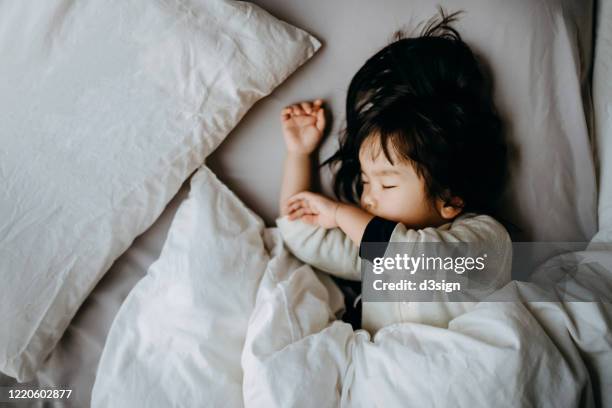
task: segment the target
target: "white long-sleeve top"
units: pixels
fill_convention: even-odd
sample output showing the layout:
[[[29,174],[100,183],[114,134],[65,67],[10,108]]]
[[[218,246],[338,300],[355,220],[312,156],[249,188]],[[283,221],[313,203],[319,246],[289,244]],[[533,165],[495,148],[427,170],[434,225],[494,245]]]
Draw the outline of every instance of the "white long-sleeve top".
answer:
[[[494,285],[498,289],[511,280],[511,240],[505,228],[491,216],[467,213],[460,216],[452,221],[437,228],[409,229],[402,224],[374,218],[364,233],[364,241],[374,222],[388,231],[382,233],[382,241],[421,243],[429,242],[466,243],[483,242],[498,248],[498,265]],[[361,280],[361,260],[359,256],[359,249],[340,228],[329,229],[307,224],[299,220],[290,221],[286,216],[275,220],[286,245],[295,256],[304,262],[318,269],[344,279]],[[476,302],[362,302],[362,327],[372,333],[387,325],[403,322],[412,322],[447,327],[449,321],[473,307]]]

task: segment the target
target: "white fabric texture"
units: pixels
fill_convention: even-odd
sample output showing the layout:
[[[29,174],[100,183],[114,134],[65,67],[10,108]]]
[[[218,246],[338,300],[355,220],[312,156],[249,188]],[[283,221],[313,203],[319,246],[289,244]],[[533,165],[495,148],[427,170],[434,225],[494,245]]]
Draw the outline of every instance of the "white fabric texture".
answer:
[[[360,64],[376,50],[388,42],[391,32],[402,24],[411,27],[417,22],[434,14],[436,3],[445,6],[450,10],[463,9],[467,11],[462,17],[461,32],[472,45],[484,44],[486,60],[495,60],[494,81],[498,101],[513,97],[504,105],[512,109],[503,115],[510,124],[515,114],[524,118],[528,115],[538,116],[542,112],[531,108],[531,101],[541,98],[544,92],[550,92],[549,98],[575,100],[567,88],[558,89],[551,85],[551,71],[575,68],[578,64],[560,62],[552,68],[540,68],[540,61],[551,57],[551,43],[584,39],[577,51],[563,54],[568,58],[579,59],[582,67],[588,70],[588,53],[591,47],[590,37],[579,35],[590,31],[589,2],[567,1],[586,14],[578,19],[573,13],[563,13],[565,24],[569,24],[572,33],[566,37],[554,35],[554,19],[544,20],[538,17],[543,14],[553,16],[559,14],[559,1],[458,0],[433,2],[427,1],[385,0],[384,5],[370,0],[254,0],[273,14],[308,30],[325,40],[325,46],[317,53],[316,60],[308,64],[249,112],[232,134],[207,160],[208,165],[256,212],[272,224],[278,212],[277,206],[284,147],[279,141],[277,116],[280,109],[288,103],[315,97],[324,97],[336,119],[333,126],[337,129],[343,126],[343,103],[348,82]],[[145,274],[148,266],[158,258],[167,230],[162,231],[147,231],[143,239],[156,244],[144,254],[142,245],[132,245],[130,254],[119,262],[122,266],[110,277],[105,274],[104,291],[89,297],[77,320],[73,319],[60,347],[56,347],[37,377],[45,381],[44,385],[61,384],[76,389],[91,390],[98,362],[110,324],[126,295],[139,278]],[[520,185],[532,195],[517,194],[543,203],[536,205],[521,205],[525,220],[539,220],[530,228],[545,229],[551,236],[556,231],[550,225],[568,225],[563,220],[575,213],[585,213],[589,199],[576,202],[575,197],[591,194],[576,191],[580,183],[571,181],[573,177],[559,178],[570,200],[548,196],[545,192],[560,185],[535,179],[551,177],[545,171],[525,173],[532,179],[531,185]],[[510,133],[523,134],[522,142],[540,143],[539,137],[555,114],[538,120],[522,121],[522,126],[509,129]],[[605,44],[601,29],[610,30],[610,0],[599,0],[596,11],[601,14],[597,44]],[[573,149],[560,149],[535,158],[543,160],[554,158],[555,163],[571,163],[567,155]],[[566,166],[581,179],[581,171],[589,172],[589,160],[580,153],[576,166]],[[321,153],[325,159],[336,146],[334,132]],[[567,131],[567,135],[588,146],[585,133]],[[604,89],[610,75],[600,75],[593,92]],[[533,69],[521,70],[527,77],[520,76],[515,67],[528,62]],[[498,10],[504,7],[516,7],[522,14]],[[512,78],[498,73],[499,69],[513,73]],[[542,169],[553,168],[548,160],[540,165]],[[547,223],[542,215],[553,216],[555,222]],[[109,281],[120,282],[121,289],[110,286]],[[595,63],[595,71],[601,65],[597,62],[607,60],[598,56]],[[571,115],[561,119],[571,122],[577,118]],[[342,16],[331,21],[321,16]],[[599,100],[610,101],[601,91]],[[552,136],[547,147],[556,147]],[[89,401],[89,392],[78,394]],[[77,407],[89,404],[74,400]],[[535,27],[532,23],[537,17],[539,21]],[[537,79],[539,86],[530,86]]]
[[[262,274],[279,261],[270,258],[267,245],[283,244],[278,239],[272,240],[261,219],[253,213],[206,168],[202,166],[191,179],[189,196],[180,206],[173,221],[159,260],[152,265],[147,274],[129,294],[113,322],[100,362],[92,394],[92,407],[238,406],[242,405],[242,372],[240,360],[249,320]],[[343,306],[341,293],[327,277],[315,278],[325,295],[328,311],[332,316]]]
[[[596,153],[598,158],[599,170],[599,233],[596,240],[607,242],[612,242],[612,0],[599,0],[598,5],[598,11],[596,33],[596,40],[593,75],[594,127]]]
[[[564,283],[569,294],[566,303],[538,302],[484,302],[451,321],[446,329],[412,322],[386,326],[371,339],[366,331],[353,331],[350,325],[335,320],[334,295],[311,267],[294,258],[283,244],[279,229],[264,229],[262,221],[251,212],[205,167],[193,176],[189,198],[180,206],[160,258],[126,299],[111,328],[99,366],[92,396],[92,407],[175,406],[331,407],[514,406],[571,407],[612,406],[607,390],[612,386],[612,339],[609,334],[612,255],[612,251],[592,250],[580,254],[578,266],[586,272],[573,281]],[[533,299],[539,289],[532,284],[512,282],[500,290],[521,299]],[[584,293],[599,292],[608,303],[571,303],[583,299]],[[591,267],[594,262],[609,269]]]
[[[418,244],[428,242],[450,243],[469,242],[477,246],[479,242],[495,251],[498,264],[492,270],[496,275],[490,279],[492,288],[499,289],[511,281],[512,251],[510,238],[504,227],[492,217],[486,215],[464,214],[456,219],[437,228],[409,229],[399,222],[392,232],[389,242]],[[278,228],[287,247],[298,259],[314,267],[343,279],[361,280],[361,266],[358,247],[338,228],[328,229],[298,221],[290,221],[287,216],[277,219]],[[476,303],[466,302],[364,302],[362,306],[362,328],[373,333],[390,324],[405,322],[411,322],[446,327],[449,321],[470,309]]]
[[[112,263],[158,216],[185,179],[195,170],[257,100],[268,94],[316,51],[321,44],[307,33],[278,20],[252,4],[221,0],[171,0],[87,1],[50,0],[35,5],[13,1],[0,3],[0,123],[0,271],[3,283],[0,290],[0,371],[23,381],[29,379],[62,334],[80,304]]]
[[[92,407],[237,406],[241,404],[242,373],[240,366],[240,356],[259,281],[269,259],[263,240],[264,223],[242,204],[207,168],[203,167],[192,177],[190,195],[181,205],[173,221],[159,260],[152,265],[147,274],[133,289],[113,321],[100,362],[92,394]]]
[[[283,264],[268,268],[263,276],[248,330],[243,356],[245,406],[262,407],[313,407],[328,406],[357,407],[416,407],[431,406],[480,407],[499,406],[586,407],[611,406],[612,402],[607,392],[612,382],[612,341],[608,333],[612,309],[611,304],[538,302],[534,303],[484,302],[450,322],[448,329],[413,323],[391,325],[379,331],[372,340],[366,331],[353,332],[348,324],[333,320],[325,301],[325,294],[312,278],[312,270],[285,260]],[[513,282],[502,289],[520,299],[533,298],[534,285]],[[594,259],[612,266],[612,252],[593,252],[585,255],[586,264]],[[605,274],[595,276],[591,283],[612,285],[611,277]],[[291,258],[286,253],[277,258]]]

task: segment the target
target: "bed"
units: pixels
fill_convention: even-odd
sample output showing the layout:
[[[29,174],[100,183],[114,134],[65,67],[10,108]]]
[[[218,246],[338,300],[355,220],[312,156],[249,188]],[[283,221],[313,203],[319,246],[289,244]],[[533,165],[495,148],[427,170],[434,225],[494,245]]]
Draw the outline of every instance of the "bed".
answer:
[[[319,2],[317,7],[301,2],[257,1],[256,3],[276,16],[309,32],[322,41],[324,46],[307,64],[296,72],[265,99],[257,103],[233,130],[226,140],[206,161],[206,165],[250,208],[260,215],[268,226],[272,226],[277,213],[276,200],[280,178],[283,149],[276,120],[279,109],[295,99],[324,98],[334,112],[334,135],[341,128],[343,94],[354,69],[364,58],[386,42],[394,30],[421,20],[435,10],[419,2],[419,12],[404,20],[399,12],[407,12],[401,2],[387,2],[383,8],[370,2],[351,3],[350,7],[344,2]],[[606,163],[609,156],[610,108],[610,91],[605,80],[610,71],[610,28],[605,25],[612,10],[612,3],[601,0],[593,10],[599,23],[596,33],[593,96],[594,108],[590,106],[590,88],[571,90],[574,100],[580,96],[578,113],[584,115],[581,121],[567,120],[579,127],[563,131],[592,135],[581,142],[567,140],[567,151],[572,152],[575,162],[581,162],[587,170],[570,173],[569,177],[577,177],[568,188],[570,200],[564,202],[557,216],[561,217],[569,212],[575,215],[563,228],[533,227],[526,220],[548,211],[547,202],[536,202],[530,209],[519,203],[506,210],[517,224],[524,227],[515,236],[525,240],[589,241],[599,231],[597,238],[603,242],[609,242],[610,221],[607,186],[611,185]],[[190,186],[188,179],[153,225],[132,243],[129,249],[115,262],[83,304],[58,343],[35,376],[31,386],[60,385],[74,390],[73,406],[88,406],[100,359],[113,320],[133,287],[146,275],[150,266],[159,258],[176,211],[186,199]],[[573,78],[574,82],[589,81],[592,54],[589,39],[591,15],[571,2],[560,2],[574,13],[572,18],[587,26],[573,32],[561,32],[560,51],[579,50],[584,56],[573,61],[587,65],[578,68],[586,77]],[[370,16],[376,16],[377,21],[389,23],[383,29],[353,30],[355,21],[367,21]],[[596,194],[595,176],[596,166],[588,140],[594,141],[599,165],[599,200]],[[493,36],[504,36],[508,29],[503,24],[497,32],[492,26],[481,28]],[[334,141],[331,137],[321,150],[321,157],[327,157],[334,149]],[[528,194],[536,194],[546,183],[558,181],[544,179],[531,186]],[[514,117],[520,114],[511,106],[500,105],[502,115]],[[546,114],[577,113],[570,105],[556,106],[560,111]],[[527,72],[537,72],[538,56],[534,55]],[[323,171],[323,188],[329,192],[329,172]],[[577,42],[577,48],[562,48],[568,37]],[[484,5],[476,14],[486,15],[493,12]],[[14,380],[3,376],[1,385],[14,384]],[[466,9],[474,10],[473,2],[462,2]],[[539,104],[526,104],[522,109],[538,108]],[[567,199],[568,190],[563,190],[560,197]],[[343,64],[335,63],[339,55],[343,57]],[[537,161],[537,157],[527,156],[526,160]],[[518,123],[525,128],[534,123]],[[536,172],[546,172],[546,168],[536,168]],[[509,81],[505,92],[512,92]],[[599,384],[599,391],[605,389],[605,384]],[[511,18],[517,16],[504,9]],[[475,37],[483,34],[474,32],[470,35]],[[486,54],[492,50],[477,49]],[[517,76],[529,74],[517,71]],[[610,401],[594,398],[601,403]]]

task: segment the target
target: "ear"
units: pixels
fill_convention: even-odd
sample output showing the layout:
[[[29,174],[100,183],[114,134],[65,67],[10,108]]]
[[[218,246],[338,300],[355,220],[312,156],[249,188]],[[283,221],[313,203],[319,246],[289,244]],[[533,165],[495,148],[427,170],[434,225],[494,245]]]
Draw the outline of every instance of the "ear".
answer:
[[[459,196],[454,196],[447,202],[441,199],[437,199],[437,208],[438,212],[443,219],[449,220],[453,219],[459,215],[463,210],[464,206],[464,202]]]

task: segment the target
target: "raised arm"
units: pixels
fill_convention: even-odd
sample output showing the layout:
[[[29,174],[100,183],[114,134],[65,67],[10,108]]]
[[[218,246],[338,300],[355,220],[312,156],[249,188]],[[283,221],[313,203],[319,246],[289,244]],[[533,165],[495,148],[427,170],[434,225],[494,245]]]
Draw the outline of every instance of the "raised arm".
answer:
[[[279,203],[281,216],[287,215],[286,206],[287,200],[296,193],[311,189],[312,153],[318,146],[321,140],[325,126],[325,114],[322,106],[323,101],[319,99],[313,102],[304,102],[284,108],[281,112],[281,120],[283,135],[287,149],[287,153],[284,164],[284,170]]]

